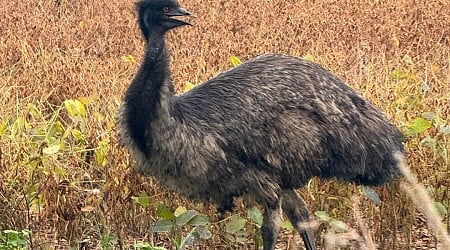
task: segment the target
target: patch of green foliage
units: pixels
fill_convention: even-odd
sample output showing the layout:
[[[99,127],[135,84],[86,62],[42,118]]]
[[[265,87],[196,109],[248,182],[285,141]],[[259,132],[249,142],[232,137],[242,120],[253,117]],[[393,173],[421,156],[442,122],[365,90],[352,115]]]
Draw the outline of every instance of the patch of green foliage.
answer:
[[[31,234],[31,230],[24,229],[19,231],[15,230],[3,230],[0,234],[0,249],[10,250],[14,250],[25,249],[28,247],[29,243],[29,238]]]

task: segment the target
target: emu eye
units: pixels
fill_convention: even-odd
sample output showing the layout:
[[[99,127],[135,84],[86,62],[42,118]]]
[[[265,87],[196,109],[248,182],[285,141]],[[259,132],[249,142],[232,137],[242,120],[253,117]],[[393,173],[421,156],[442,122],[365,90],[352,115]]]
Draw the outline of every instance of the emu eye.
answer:
[[[163,8],[163,13],[169,13],[170,11],[170,7],[167,6]]]

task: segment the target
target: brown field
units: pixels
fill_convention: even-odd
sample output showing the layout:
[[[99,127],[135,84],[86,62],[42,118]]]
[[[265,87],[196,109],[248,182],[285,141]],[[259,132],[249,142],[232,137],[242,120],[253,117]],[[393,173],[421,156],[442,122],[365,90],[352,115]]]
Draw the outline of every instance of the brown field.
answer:
[[[233,242],[224,230],[227,220],[218,222],[213,206],[192,203],[160,187],[155,180],[144,178],[132,170],[132,163],[128,153],[117,145],[114,122],[123,94],[143,55],[144,44],[136,24],[133,1],[118,0],[3,1],[0,6],[0,184],[0,247],[6,230],[31,230],[28,246],[34,249],[64,249],[68,248],[99,249],[132,248],[135,242],[150,242],[174,250],[170,234],[150,234],[149,228],[158,219],[154,211],[160,201],[172,209],[182,205],[206,214],[210,218],[212,238],[198,242],[193,249],[254,249],[257,228],[249,222],[246,227],[248,238],[240,243]],[[171,50],[171,68],[178,91],[183,91],[186,82],[198,84],[231,66],[228,58],[235,56],[245,60],[264,53],[281,52],[302,57],[306,55],[338,75],[385,112],[391,120],[407,133],[422,115],[430,128],[405,137],[409,165],[437,203],[445,225],[449,230],[450,175],[450,1],[364,0],[353,1],[273,0],[184,0],[180,4],[197,15],[193,27],[181,28],[170,33],[167,40]],[[397,183],[375,188],[382,201],[380,206],[366,198],[359,187],[332,181],[314,180],[300,191],[311,212],[326,211],[329,216],[343,221],[350,226],[348,233],[332,236],[337,238],[351,235],[354,250],[364,234],[370,235],[377,249],[436,249],[439,241],[427,227],[423,217]],[[78,98],[86,105],[87,113],[74,118],[64,107],[64,100]],[[279,249],[296,249],[292,232],[284,230],[279,243]],[[334,228],[324,222],[315,232],[320,246]],[[143,193],[149,196],[149,206],[145,207],[132,200]],[[238,213],[245,217],[246,211],[238,200]]]

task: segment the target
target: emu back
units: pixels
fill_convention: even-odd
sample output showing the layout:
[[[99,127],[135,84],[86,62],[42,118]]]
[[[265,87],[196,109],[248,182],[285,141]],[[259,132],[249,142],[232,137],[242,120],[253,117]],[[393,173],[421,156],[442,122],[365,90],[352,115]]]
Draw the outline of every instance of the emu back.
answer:
[[[264,250],[274,249],[279,230],[279,217],[283,211],[301,235],[307,249],[315,249],[314,240],[307,229],[301,225],[309,219],[308,211],[304,202],[294,190],[307,183],[311,177],[334,178],[363,185],[380,185],[399,176],[395,154],[403,154],[402,136],[398,129],[388,121],[381,112],[334,75],[315,63],[290,56],[278,54],[263,55],[225,72],[181,95],[172,95],[173,85],[170,75],[167,50],[165,46],[165,33],[170,29],[190,24],[174,17],[191,15],[174,0],[146,0],[138,2],[139,24],[147,44],[143,62],[125,95],[124,102],[119,119],[121,143],[129,147],[136,160],[136,166],[142,173],[156,177],[166,187],[194,200],[217,203],[221,212],[233,209],[233,197],[241,196],[265,207],[262,229]]]

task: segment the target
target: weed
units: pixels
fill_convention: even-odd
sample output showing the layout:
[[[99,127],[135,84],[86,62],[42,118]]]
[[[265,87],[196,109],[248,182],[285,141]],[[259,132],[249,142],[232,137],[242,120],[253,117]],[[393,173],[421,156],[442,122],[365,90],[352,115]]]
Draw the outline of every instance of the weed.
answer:
[[[1,234],[0,235],[0,248],[3,249],[7,250],[22,249],[27,248],[29,245],[29,238],[32,232],[26,229],[24,229],[19,231],[13,230],[3,230]]]

